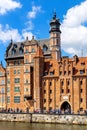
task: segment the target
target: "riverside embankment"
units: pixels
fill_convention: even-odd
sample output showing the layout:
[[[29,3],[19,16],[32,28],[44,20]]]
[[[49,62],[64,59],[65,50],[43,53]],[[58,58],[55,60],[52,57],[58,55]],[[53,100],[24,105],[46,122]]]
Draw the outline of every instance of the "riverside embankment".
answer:
[[[0,113],[0,121],[15,121],[22,122],[37,123],[48,123],[63,124],[78,124],[82,125],[80,124],[85,125],[87,125],[87,116],[85,115],[57,115],[57,114],[55,115],[51,114],[53,115],[49,114],[28,114],[30,113],[26,114],[28,113],[21,114],[17,113],[18,114],[14,113]]]

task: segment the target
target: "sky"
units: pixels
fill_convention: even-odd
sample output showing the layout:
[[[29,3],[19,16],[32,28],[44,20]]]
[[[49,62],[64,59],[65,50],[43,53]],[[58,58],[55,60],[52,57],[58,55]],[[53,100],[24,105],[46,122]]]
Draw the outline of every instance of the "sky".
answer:
[[[57,17],[59,20],[60,18],[61,28],[61,41],[62,55],[73,57],[74,55],[83,56],[87,56],[87,10],[87,0],[41,0],[0,0],[0,61],[2,61],[5,67],[4,53],[5,55],[6,48],[9,44],[12,38],[14,42],[18,42],[23,41],[26,39],[27,35],[30,40],[34,34],[36,40],[41,39],[49,38],[50,36],[49,32],[50,28],[49,23],[53,16],[54,11],[56,11]]]

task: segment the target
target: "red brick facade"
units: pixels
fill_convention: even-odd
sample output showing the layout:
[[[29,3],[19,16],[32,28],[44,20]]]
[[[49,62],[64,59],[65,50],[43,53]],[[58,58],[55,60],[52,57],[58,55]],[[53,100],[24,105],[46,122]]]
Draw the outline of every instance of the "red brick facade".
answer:
[[[60,41],[61,37],[60,24],[59,20],[56,18],[56,14],[55,13],[50,23],[51,28],[50,31],[50,37],[51,38],[42,40],[36,41],[33,36],[31,41],[28,40],[28,38],[23,42],[17,43],[13,43],[13,41],[10,43],[6,51],[6,64],[7,62],[6,71],[6,85],[3,87],[7,88],[6,91],[6,109],[10,109],[13,111],[24,111],[29,110],[30,112],[39,110],[46,111],[56,110],[60,109],[63,113],[66,110],[72,111],[75,113],[79,112],[77,111],[82,111],[87,109],[87,57],[77,57],[76,54],[73,58],[63,57],[61,55],[61,46]]]

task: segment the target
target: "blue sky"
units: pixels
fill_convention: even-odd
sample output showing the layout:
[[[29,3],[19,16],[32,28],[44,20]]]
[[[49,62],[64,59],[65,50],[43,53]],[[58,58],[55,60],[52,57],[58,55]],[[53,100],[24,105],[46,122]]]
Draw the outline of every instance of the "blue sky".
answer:
[[[62,30],[61,38],[62,54],[72,56],[76,54],[80,56],[82,55],[82,49],[83,51],[84,49],[83,54],[85,57],[87,54],[86,46],[87,44],[87,0],[41,0],[0,0],[0,61],[4,61],[3,62],[5,66],[4,56],[6,48],[10,42],[11,37],[13,40],[14,41],[21,41],[25,39],[27,35],[28,36],[30,40],[33,34],[34,35],[36,39],[41,39],[48,38],[49,36],[49,23],[53,15],[53,12],[56,11],[57,15],[57,16],[60,20],[61,24],[61,32]]]

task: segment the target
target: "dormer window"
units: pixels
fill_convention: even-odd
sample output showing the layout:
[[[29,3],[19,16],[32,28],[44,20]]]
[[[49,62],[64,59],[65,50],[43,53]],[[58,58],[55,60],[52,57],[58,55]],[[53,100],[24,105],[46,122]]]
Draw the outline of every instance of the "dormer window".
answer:
[[[17,46],[18,45],[14,44],[14,48],[17,48]]]
[[[11,53],[13,56],[16,52],[15,48],[14,50],[13,48]]]
[[[43,52],[45,52],[49,49],[48,48],[45,44],[43,47]]]
[[[21,48],[24,48],[24,45],[25,44],[21,43]]]
[[[23,49],[21,47],[19,50],[20,54],[23,54]]]

